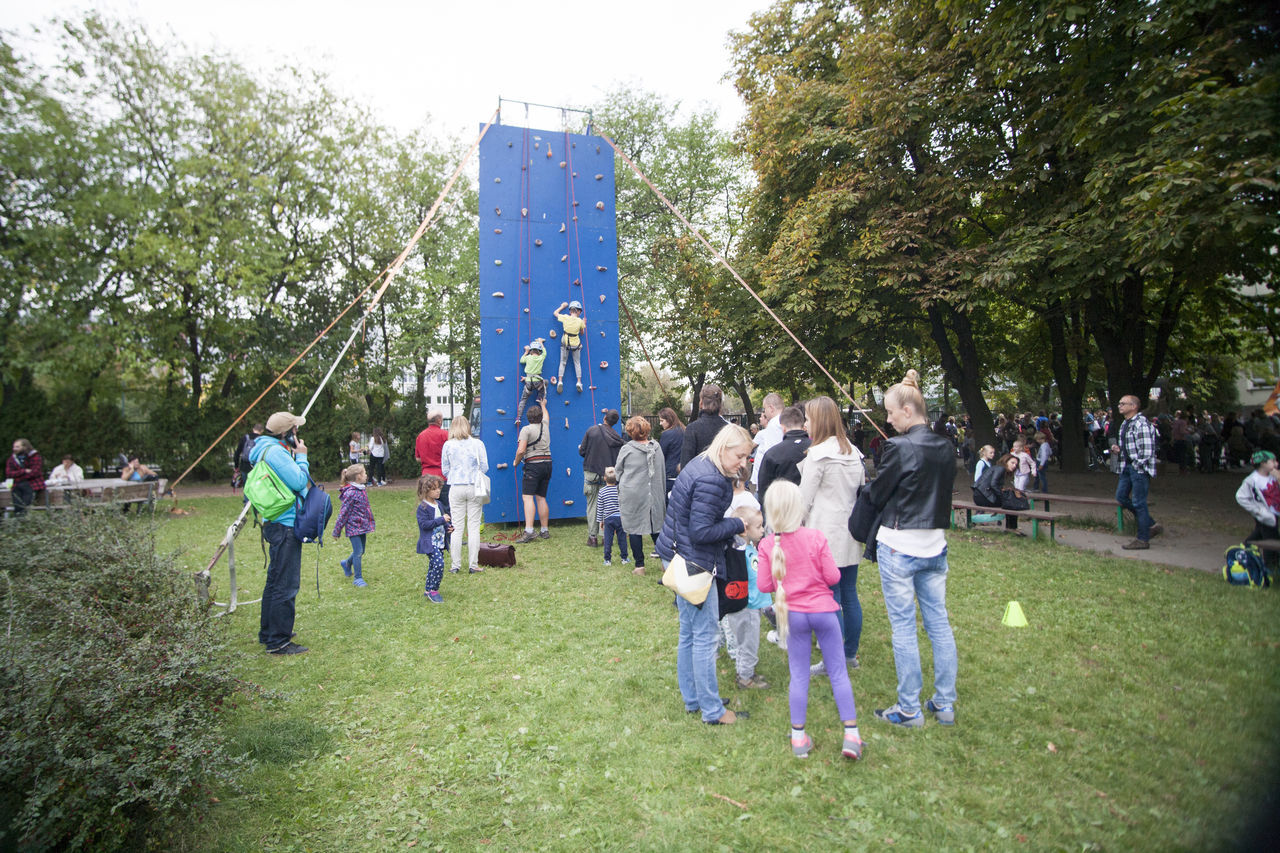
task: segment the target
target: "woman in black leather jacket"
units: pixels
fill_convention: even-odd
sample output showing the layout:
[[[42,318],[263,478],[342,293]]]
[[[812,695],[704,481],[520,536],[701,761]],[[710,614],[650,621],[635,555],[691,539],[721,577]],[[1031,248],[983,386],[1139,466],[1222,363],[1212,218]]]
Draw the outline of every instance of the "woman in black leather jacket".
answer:
[[[915,612],[917,604],[933,650],[935,689],[924,707],[944,726],[955,722],[957,652],[944,601],[948,567],[945,532],[950,523],[951,493],[956,473],[956,456],[950,440],[931,431],[916,371],[910,370],[902,382],[891,387],[884,397],[888,421],[900,434],[884,443],[878,475],[870,487],[869,500],[880,512],[877,551],[883,594],[891,628],[898,683],[896,704],[875,712],[877,717],[894,725],[915,728],[925,723],[919,699],[922,685]]]

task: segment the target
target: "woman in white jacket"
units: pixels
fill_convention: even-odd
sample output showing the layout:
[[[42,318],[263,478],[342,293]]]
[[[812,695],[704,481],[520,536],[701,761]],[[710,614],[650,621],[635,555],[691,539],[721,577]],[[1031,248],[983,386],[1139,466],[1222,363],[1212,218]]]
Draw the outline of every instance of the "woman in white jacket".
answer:
[[[804,527],[815,528],[825,534],[831,552],[840,571],[840,582],[831,589],[840,608],[846,660],[850,669],[859,667],[858,652],[862,627],[862,611],[857,592],[857,571],[864,547],[849,534],[848,521],[859,489],[866,481],[862,454],[846,437],[838,405],[830,397],[820,396],[806,405],[806,427],[812,442],[800,467],[802,503],[805,509]],[[824,662],[813,666],[815,674],[825,672]]]

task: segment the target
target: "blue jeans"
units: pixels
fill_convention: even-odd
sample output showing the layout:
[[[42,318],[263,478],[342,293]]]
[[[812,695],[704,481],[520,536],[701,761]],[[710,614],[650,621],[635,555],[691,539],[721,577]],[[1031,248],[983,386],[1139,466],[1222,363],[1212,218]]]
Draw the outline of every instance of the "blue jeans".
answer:
[[[934,667],[934,703],[947,708],[956,702],[957,652],[945,605],[946,578],[948,567],[945,548],[938,556],[922,558],[909,556],[880,543],[877,552],[883,594],[891,629],[898,684],[898,703],[904,715],[919,713],[922,679],[915,614],[917,600],[924,626],[932,647]]]
[[[1120,506],[1133,512],[1137,523],[1137,539],[1145,542],[1150,539],[1150,530],[1153,522],[1147,508],[1147,500],[1150,478],[1147,474],[1134,470],[1132,466],[1126,463],[1120,473],[1116,493],[1116,501]]]
[[[301,543],[294,535],[292,527],[272,522],[263,522],[262,534],[269,546],[269,561],[261,605],[259,641],[270,651],[290,642],[295,618],[295,601],[300,585],[301,553]]]
[[[356,579],[362,578],[362,557],[365,550],[365,540],[366,534],[360,534],[348,537],[352,552],[345,562],[348,564]]]
[[[845,659],[851,662],[858,652],[863,621],[863,614],[857,592],[857,584],[858,564],[840,567],[840,581],[830,588],[836,603],[840,610],[840,626],[842,631]]]
[[[620,515],[611,515],[603,521],[603,538],[604,560],[611,560],[613,542],[616,535],[622,560],[628,559],[628,544],[626,535],[623,531]]]
[[[677,650],[677,674],[679,688],[687,711],[701,710],[701,719],[706,722],[720,719],[726,711],[719,695],[716,666],[716,655],[719,638],[718,598],[713,589],[700,609],[677,595],[676,599],[679,616],[679,636]]]

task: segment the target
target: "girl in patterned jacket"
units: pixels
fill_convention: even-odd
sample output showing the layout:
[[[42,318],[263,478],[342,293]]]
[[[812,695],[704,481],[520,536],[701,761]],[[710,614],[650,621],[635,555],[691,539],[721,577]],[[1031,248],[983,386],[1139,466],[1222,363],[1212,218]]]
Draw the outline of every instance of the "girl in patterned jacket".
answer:
[[[332,537],[337,540],[344,528],[352,549],[351,555],[339,563],[346,577],[354,577],[353,584],[357,587],[366,587],[367,583],[362,576],[362,557],[365,550],[366,534],[375,530],[375,525],[366,491],[367,474],[363,464],[355,464],[343,470],[341,476],[340,497],[341,505],[335,521]]]

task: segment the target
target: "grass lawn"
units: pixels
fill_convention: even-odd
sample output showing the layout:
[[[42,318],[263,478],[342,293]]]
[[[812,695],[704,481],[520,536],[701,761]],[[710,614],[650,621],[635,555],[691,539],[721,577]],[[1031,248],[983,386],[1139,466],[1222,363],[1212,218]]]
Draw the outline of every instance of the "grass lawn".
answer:
[[[585,546],[585,524],[556,526],[551,540],[519,547],[519,567],[445,576],[442,606],[424,602],[425,559],[416,555],[413,493],[386,489],[370,493],[378,530],[368,537],[364,589],[356,589],[340,574],[346,541],[323,548],[317,601],[315,547],[305,547],[296,629],[309,654],[283,658],[264,655],[256,641],[259,611],[255,603],[224,618],[243,679],[256,684],[229,714],[228,737],[255,762],[240,791],[219,791],[213,818],[173,842],[175,849],[225,850],[552,849],[1006,849],[1221,849],[1261,802],[1260,790],[1280,754],[1276,696],[1280,694],[1280,590],[1250,591],[1195,570],[1170,570],[981,531],[951,535],[949,607],[960,655],[958,725],[906,731],[875,721],[871,710],[893,704],[896,681],[878,574],[870,563],[859,585],[865,616],[860,668],[852,677],[867,754],[858,764],[840,758],[840,725],[826,680],[812,682],[808,727],[817,748],[806,762],[789,755],[786,655],[762,640],[759,672],[773,685],[766,691],[736,691],[730,662],[720,660],[720,691],[751,718],[736,727],[706,727],[684,711],[675,680],[676,617],[670,595],[656,585],[660,564],[642,579]],[[160,547],[182,550],[178,564],[200,569],[240,506],[238,497],[183,501],[193,514],[162,521]],[[239,539],[241,598],[258,598],[263,579],[257,532],[251,527]],[[1017,599],[1031,624],[1022,630],[1000,625],[1005,603]],[[227,599],[226,561],[215,572],[218,599]],[[922,634],[927,684],[931,660]]]

